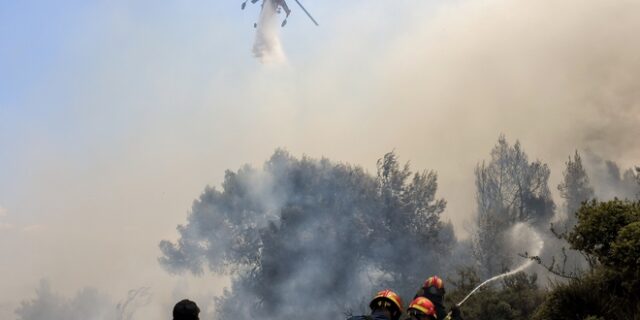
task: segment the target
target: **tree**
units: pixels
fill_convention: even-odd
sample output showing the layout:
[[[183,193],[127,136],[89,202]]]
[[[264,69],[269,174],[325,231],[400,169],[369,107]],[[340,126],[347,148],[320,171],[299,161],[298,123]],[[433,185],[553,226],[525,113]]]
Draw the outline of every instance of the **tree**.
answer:
[[[639,201],[640,199],[640,167],[636,167],[636,182],[638,189],[638,194],[637,192],[636,197]]]
[[[578,279],[585,270],[591,270],[598,263],[595,257],[578,250],[567,250],[566,244],[568,240],[569,232],[577,222],[577,211],[585,201],[596,198],[596,193],[590,183],[591,179],[587,174],[581,157],[576,150],[573,160],[571,156],[566,164],[563,181],[558,187],[561,195],[565,200],[564,207],[567,213],[567,219],[557,224],[552,226],[551,230],[557,238],[547,240],[547,247],[562,247],[560,254],[556,253],[552,256],[547,255],[544,260],[539,257],[536,261],[553,274],[566,279]],[[586,161],[596,182],[598,199],[608,199],[618,196],[626,198],[631,198],[637,187],[633,180],[637,179],[632,170],[626,170],[622,175],[617,164],[612,161],[607,161],[591,153],[587,153]]]
[[[497,144],[491,152],[491,160],[487,163],[483,162],[476,167],[475,173],[477,212],[477,230],[474,236],[474,249],[479,265],[483,267],[486,276],[498,273],[510,267],[512,251],[504,246],[503,233],[517,222],[528,222],[538,226],[547,226],[555,208],[548,186],[550,171],[547,165],[539,161],[529,162],[528,157],[518,141],[511,147],[504,136],[500,136]]]
[[[589,317],[609,319],[636,319],[640,311],[640,203],[615,199],[607,202],[592,201],[583,205],[577,212],[578,222],[567,238],[573,249],[578,250],[596,261],[592,269],[569,282],[556,284],[542,305],[536,312],[534,319],[583,319]]]
[[[583,202],[595,198],[594,190],[590,184],[589,178],[583,166],[581,158],[576,150],[573,159],[570,157],[566,164],[563,181],[557,186],[561,196],[565,201],[564,207],[567,214],[567,219],[564,226],[568,229],[572,228],[576,222],[576,212]]]
[[[640,192],[640,184],[638,184],[638,178],[636,175],[637,169],[629,169],[622,171],[616,162],[610,161],[606,161],[606,164],[609,181],[609,185],[615,190],[615,196],[624,199],[635,199]]]
[[[180,237],[177,242],[163,241],[159,245],[164,255],[159,260],[168,271],[200,274],[207,268],[213,272],[229,274],[232,278],[231,287],[216,301],[218,319],[243,319],[256,318],[280,319],[298,317],[301,311],[321,317],[340,317],[345,310],[358,308],[363,296],[368,297],[382,287],[391,287],[406,296],[413,293],[426,276],[442,271],[442,263],[455,241],[449,226],[439,221],[446,202],[436,197],[437,175],[430,171],[412,173],[408,164],[401,166],[393,152],[378,160],[377,175],[370,175],[360,167],[333,163],[327,159],[295,158],[284,151],[277,150],[261,171],[245,166],[237,172],[227,171],[221,192],[208,186],[193,206],[185,224],[178,227]]]
[[[595,189],[596,198],[603,201],[611,200],[615,198],[635,200],[640,200],[640,167],[622,169],[616,162],[605,159],[593,153],[586,153],[584,160]]]
[[[634,247],[635,241],[640,240],[637,232],[640,225],[640,202],[633,202],[615,199],[607,202],[601,202],[593,201],[584,205],[578,212],[579,223],[571,232],[568,239],[573,249],[579,250],[593,257],[603,265],[621,271],[640,271],[640,250]]]
[[[451,224],[446,229],[444,224],[440,222],[440,215],[446,207],[446,201],[442,199],[436,199],[435,195],[437,188],[437,175],[432,171],[411,174],[408,163],[401,167],[394,152],[387,154],[377,162],[377,193],[382,203],[382,211],[383,223],[373,223],[374,229],[373,245],[381,249],[376,249],[372,256],[384,262],[383,270],[387,270],[392,280],[382,283],[402,293],[414,292],[427,275],[424,271],[418,272],[431,264],[443,263],[442,258],[451,248],[456,238],[443,239],[451,232]]]

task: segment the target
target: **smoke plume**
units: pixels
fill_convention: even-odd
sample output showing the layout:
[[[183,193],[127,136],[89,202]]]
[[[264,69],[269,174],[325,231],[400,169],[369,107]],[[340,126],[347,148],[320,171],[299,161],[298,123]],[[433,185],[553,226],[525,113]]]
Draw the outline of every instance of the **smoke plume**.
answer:
[[[264,0],[258,23],[257,22],[256,33],[253,48],[253,53],[255,57],[265,64],[280,63],[284,62],[286,59],[284,52],[282,48],[279,36],[278,16],[276,9],[271,0]]]
[[[586,168],[589,176],[593,184],[597,200],[605,201],[610,200],[616,197],[620,199],[626,199],[633,200],[640,199],[640,185],[635,168],[620,168],[619,164],[611,160],[607,160],[591,151],[586,151],[585,156]]]
[[[437,180],[434,172],[412,173],[407,165],[401,166],[392,152],[378,161],[378,175],[372,176],[359,167],[306,158],[298,159],[278,150],[260,171],[245,166],[237,172],[227,171],[221,191],[208,187],[194,204],[187,223],[178,227],[181,236],[177,242],[162,241],[160,247],[164,255],[159,261],[170,271],[201,273],[207,269],[232,275],[232,286],[216,302],[218,319],[251,319],[259,316],[268,319],[288,319],[305,312],[319,317],[340,318],[349,310],[363,311],[362,298],[373,294],[377,288],[391,287],[403,296],[411,296],[427,276],[445,271],[447,267],[448,255],[456,241],[450,224],[442,223],[439,217],[446,204],[444,200],[436,198]]]

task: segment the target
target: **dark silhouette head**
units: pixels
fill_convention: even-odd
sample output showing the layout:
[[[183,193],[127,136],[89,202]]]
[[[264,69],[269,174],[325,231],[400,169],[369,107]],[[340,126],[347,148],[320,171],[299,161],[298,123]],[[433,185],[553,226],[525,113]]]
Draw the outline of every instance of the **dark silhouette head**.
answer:
[[[175,304],[173,311],[173,320],[199,320],[199,314],[200,310],[196,304],[196,303],[187,299],[185,299]]]

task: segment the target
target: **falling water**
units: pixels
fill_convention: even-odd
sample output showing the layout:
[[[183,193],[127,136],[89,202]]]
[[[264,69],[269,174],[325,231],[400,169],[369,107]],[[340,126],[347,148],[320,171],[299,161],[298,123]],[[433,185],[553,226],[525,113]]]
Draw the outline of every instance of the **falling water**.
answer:
[[[258,23],[256,25],[256,34],[253,49],[254,56],[260,60],[260,62],[267,64],[277,64],[287,61],[279,38],[279,25],[277,21],[278,15],[276,11],[276,7],[272,2],[272,0],[264,0],[264,2]]]

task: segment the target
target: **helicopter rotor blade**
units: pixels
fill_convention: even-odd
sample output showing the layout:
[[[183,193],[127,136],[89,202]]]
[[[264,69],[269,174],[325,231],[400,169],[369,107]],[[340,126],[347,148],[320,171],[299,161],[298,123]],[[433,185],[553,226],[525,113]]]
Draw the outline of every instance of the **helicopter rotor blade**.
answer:
[[[317,22],[306,9],[299,1],[300,0],[294,0],[301,8],[311,20],[316,26],[320,26],[319,25]]]

